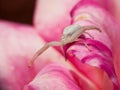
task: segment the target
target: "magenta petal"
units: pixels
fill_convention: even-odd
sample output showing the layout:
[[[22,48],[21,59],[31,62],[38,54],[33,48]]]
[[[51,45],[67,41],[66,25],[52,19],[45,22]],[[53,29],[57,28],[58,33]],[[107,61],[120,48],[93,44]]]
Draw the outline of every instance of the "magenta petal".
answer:
[[[72,76],[72,75],[71,71],[64,67],[58,64],[54,63],[54,64],[47,65],[46,67],[41,70],[43,71],[40,71],[34,79],[34,80],[29,83],[29,84],[25,86],[24,90],[81,90],[81,89],[77,84],[77,83]]]
[[[92,66],[96,66],[100,68],[100,67],[104,68],[105,71],[109,74],[110,78],[113,82],[115,90],[118,90],[119,86],[116,75],[114,75],[119,73],[119,71],[115,72],[114,69],[115,66],[115,71],[118,63],[114,63],[114,67],[112,63],[117,61],[112,57],[115,57],[117,55],[114,51],[119,49],[115,47],[119,42],[120,44],[120,40],[116,43],[115,43],[120,35],[118,35],[119,29],[120,28],[119,25],[109,13],[102,8],[98,7],[95,5],[89,5],[91,4],[83,5],[83,7],[80,3],[76,9],[77,10],[73,11],[73,23],[81,25],[81,26],[92,25],[99,27],[99,28],[103,31],[99,34],[94,31],[88,31],[95,38],[92,42],[92,39],[90,44],[89,40],[90,38],[85,35],[85,39],[83,37],[83,41],[87,43],[87,44],[91,46],[89,47],[93,50],[92,51],[91,53],[88,49],[83,49],[86,48],[83,43],[80,45],[81,43],[78,45],[73,44],[73,47],[71,48],[66,52],[69,57],[70,55],[69,60],[70,58],[71,62],[75,63],[74,61],[75,61],[73,57],[77,58],[78,62],[79,61],[85,62],[89,60],[84,61],[86,60],[84,59],[96,60],[96,65],[95,65],[90,62],[86,62],[88,63]],[[103,53],[102,57],[97,54]],[[113,73],[112,76],[108,73],[112,72]],[[100,43],[96,42],[94,41],[100,41]],[[103,57],[105,58],[103,59],[99,59]],[[107,65],[107,68],[103,66]],[[111,70],[106,70],[109,68]],[[93,58],[93,57],[97,57],[98,58]],[[86,40],[87,38],[89,39],[87,40]],[[104,61],[105,59],[106,61],[106,62]],[[104,63],[108,62],[107,63],[107,64]],[[94,49],[92,48],[95,47]],[[117,56],[116,59],[118,58]],[[103,64],[105,65],[100,65]],[[101,46],[100,44],[101,42]],[[79,46],[79,50],[78,48]],[[97,50],[99,51],[96,51]],[[92,54],[94,55],[91,55]],[[73,62],[72,60],[73,59]],[[118,77],[119,79],[119,76]]]

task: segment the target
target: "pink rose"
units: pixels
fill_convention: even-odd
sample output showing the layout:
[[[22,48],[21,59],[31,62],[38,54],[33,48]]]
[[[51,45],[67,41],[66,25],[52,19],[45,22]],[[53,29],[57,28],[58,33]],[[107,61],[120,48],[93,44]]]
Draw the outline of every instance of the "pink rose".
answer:
[[[37,0],[36,7],[34,17],[34,26],[32,26],[4,21],[0,20],[0,31],[1,29],[0,38],[0,57],[1,55],[0,64],[0,86],[1,90],[60,90],[108,90],[119,90],[120,86],[119,85],[120,80],[119,61],[120,56],[119,55],[120,50],[119,45],[120,41],[119,28],[120,28],[119,24],[115,21],[110,9],[110,5],[112,5],[112,1],[106,0],[107,1],[101,0],[102,1],[96,0],[81,0],[83,1],[76,0],[72,1],[66,0],[60,1],[62,0],[54,0],[50,1],[46,0]],[[95,30],[90,30],[87,32],[95,38],[93,39],[89,36],[85,34],[80,37],[81,40],[76,41],[71,44],[64,45],[64,51],[66,54],[67,61],[65,61],[65,57],[63,56],[59,47],[50,48],[46,51],[40,56],[36,60],[31,68],[28,67],[28,64],[33,56],[37,50],[43,46],[45,42],[56,40],[59,42],[64,28],[70,25],[77,24],[81,26],[85,26],[90,25],[94,26],[99,27],[102,32],[99,32]],[[84,42],[87,43],[91,51],[90,51],[85,47]],[[109,3],[107,7],[105,3]]]

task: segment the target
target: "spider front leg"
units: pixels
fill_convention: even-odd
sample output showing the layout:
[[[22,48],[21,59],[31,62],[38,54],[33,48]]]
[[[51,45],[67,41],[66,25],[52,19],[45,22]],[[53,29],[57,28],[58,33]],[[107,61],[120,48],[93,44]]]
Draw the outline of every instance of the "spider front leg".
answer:
[[[83,43],[88,50],[91,51],[91,50],[87,43],[85,42],[83,42]]]
[[[89,46],[85,41],[86,40],[84,40],[80,38],[74,41],[77,41],[81,40],[85,47],[90,51],[91,51],[90,47]]]
[[[87,32],[83,32],[85,33],[91,37],[93,39],[95,38],[90,34]]]
[[[47,43],[39,50],[38,50],[32,58],[31,61],[30,61],[28,66],[31,67],[35,61],[38,57],[40,55],[51,46],[62,46],[62,43],[60,42],[55,41]]]

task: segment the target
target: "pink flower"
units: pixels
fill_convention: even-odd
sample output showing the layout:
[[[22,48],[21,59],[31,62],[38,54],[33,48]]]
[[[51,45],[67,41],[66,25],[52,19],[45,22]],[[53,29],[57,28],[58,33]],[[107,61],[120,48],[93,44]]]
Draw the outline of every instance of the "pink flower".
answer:
[[[111,13],[106,11],[109,10],[108,6],[104,5],[105,1],[93,0],[85,0],[81,1],[77,0],[72,1],[66,0],[60,1],[62,0],[54,0],[50,1],[46,0],[40,0],[36,2],[36,7],[34,17],[34,27],[10,22],[0,21],[0,31],[1,29],[0,38],[0,57],[1,55],[0,64],[0,88],[3,90],[54,90],[52,89],[59,90],[108,90],[118,90],[120,87],[118,82],[120,82],[119,59],[120,58],[119,54],[120,50],[119,45],[120,41],[119,38],[119,25],[110,14]],[[81,36],[82,40],[78,40],[77,42],[73,42],[72,44],[68,44],[64,46],[64,51],[66,52],[66,56],[68,59],[66,62],[63,55],[59,52],[60,48],[59,47],[55,48],[51,48],[41,55],[31,68],[28,67],[28,63],[31,59],[35,52],[41,47],[42,47],[45,42],[56,40],[60,40],[62,33],[64,28],[71,24],[78,24],[81,26],[92,25],[96,26],[100,28],[102,32],[99,32],[94,30],[88,31],[95,39],[91,39],[88,35]],[[83,44],[83,42],[86,42],[92,51],[89,51]],[[109,6],[112,3],[107,0],[105,2],[109,2]]]

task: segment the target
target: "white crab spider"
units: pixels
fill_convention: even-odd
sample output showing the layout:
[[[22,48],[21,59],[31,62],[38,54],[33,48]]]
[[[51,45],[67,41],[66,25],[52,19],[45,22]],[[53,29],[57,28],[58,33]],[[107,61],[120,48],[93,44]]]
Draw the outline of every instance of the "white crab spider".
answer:
[[[49,42],[44,45],[41,49],[37,51],[29,63],[29,67],[31,67],[33,63],[37,58],[39,55],[40,55],[47,49],[51,46],[63,46],[67,44],[71,43],[77,40],[83,33],[87,33],[88,35],[92,37],[89,33],[88,33],[84,31],[90,30],[94,30],[92,29],[97,30],[101,32],[101,30],[95,26],[83,26],[81,27],[80,25],[76,24],[73,25],[71,25],[67,27],[64,29],[62,37],[60,42],[56,41]],[[84,45],[87,46],[87,44]]]

